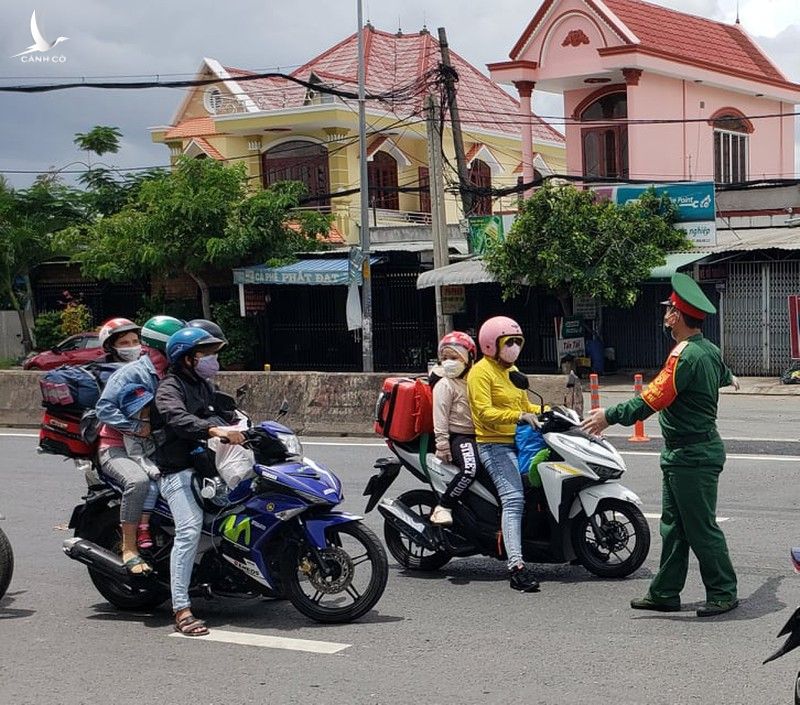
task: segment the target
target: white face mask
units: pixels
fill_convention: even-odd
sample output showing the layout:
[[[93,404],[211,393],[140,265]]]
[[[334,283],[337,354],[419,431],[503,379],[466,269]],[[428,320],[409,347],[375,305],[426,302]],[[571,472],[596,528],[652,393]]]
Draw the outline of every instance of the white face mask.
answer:
[[[126,362],[136,361],[141,356],[142,350],[142,345],[135,345],[137,346],[115,348],[116,355],[122,360]]]
[[[446,377],[451,378],[459,378],[463,373],[466,367],[465,363],[460,360],[448,359],[442,361],[441,365]]]
[[[500,351],[499,356],[501,361],[511,364],[515,362],[519,356],[521,351],[521,346],[517,344],[509,346],[503,346]]]

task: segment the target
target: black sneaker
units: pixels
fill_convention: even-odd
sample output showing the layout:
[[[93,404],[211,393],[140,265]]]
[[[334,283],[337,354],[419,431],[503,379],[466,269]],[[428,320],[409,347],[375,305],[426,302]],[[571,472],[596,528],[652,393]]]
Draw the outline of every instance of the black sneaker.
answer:
[[[514,567],[509,571],[510,575],[510,585],[512,589],[524,592],[538,592],[540,589],[540,584],[534,577],[531,571],[523,565]]]

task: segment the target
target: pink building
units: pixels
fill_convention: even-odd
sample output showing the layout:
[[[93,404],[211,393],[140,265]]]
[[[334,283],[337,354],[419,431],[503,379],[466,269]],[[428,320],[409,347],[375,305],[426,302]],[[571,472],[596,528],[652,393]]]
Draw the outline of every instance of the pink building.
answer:
[[[510,61],[489,64],[490,76],[497,82],[515,85],[520,95],[520,116],[524,124],[531,120],[531,96],[533,89],[563,94],[566,120],[567,167],[569,175],[662,181],[689,180],[727,183],[794,177],[794,105],[800,102],[800,86],[789,81],[738,24],[727,25],[636,0],[545,0],[510,52]],[[526,182],[533,178],[531,129],[522,125],[523,173]]]

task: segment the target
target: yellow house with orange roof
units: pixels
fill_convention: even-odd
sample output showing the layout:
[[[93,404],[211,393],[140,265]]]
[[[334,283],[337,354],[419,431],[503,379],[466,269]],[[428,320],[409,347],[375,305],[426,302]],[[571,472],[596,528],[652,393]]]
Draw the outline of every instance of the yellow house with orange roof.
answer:
[[[264,187],[281,180],[299,180],[308,187],[307,207],[331,212],[334,217],[330,240],[351,243],[358,242],[359,198],[358,120],[356,102],[279,78],[249,79],[253,72],[224,66],[214,59],[204,58],[196,77],[200,79],[219,78],[219,82],[189,90],[168,126],[150,128],[153,141],[167,145],[173,160],[182,155],[244,163],[254,187]],[[387,96],[385,100],[370,100],[367,106],[369,195],[372,226],[423,225],[430,223],[430,200],[428,192],[428,144],[423,102],[429,92],[438,92],[434,74],[441,60],[438,41],[426,30],[413,34],[387,33],[368,26],[365,35],[366,77],[367,94]],[[457,94],[470,181],[480,187],[502,188],[519,184],[523,172],[544,176],[566,171],[564,136],[534,115],[528,125],[520,124],[518,101],[453,51],[450,58],[458,75]],[[355,92],[357,72],[357,34],[353,34],[291,73],[293,77],[341,91]],[[499,198],[477,197],[471,215],[483,215],[516,210],[517,196]],[[442,135],[449,186],[457,184],[452,132],[448,122]],[[458,223],[465,215],[453,189],[446,196],[447,222]],[[522,139],[529,127],[534,146],[527,165],[523,164]]]

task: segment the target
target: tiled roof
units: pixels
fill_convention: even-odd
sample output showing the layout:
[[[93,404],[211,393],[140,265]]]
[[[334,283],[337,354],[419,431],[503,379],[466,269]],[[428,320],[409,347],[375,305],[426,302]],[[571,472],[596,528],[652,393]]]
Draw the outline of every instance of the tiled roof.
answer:
[[[165,140],[187,137],[194,137],[212,134],[216,133],[213,118],[209,117],[198,117],[196,118],[190,118],[182,121],[177,125],[171,128],[165,135]]]
[[[440,60],[438,41],[426,31],[415,34],[401,35],[380,31],[370,27],[365,36],[367,93],[388,93],[411,85],[428,71],[436,67]],[[459,112],[466,134],[471,128],[519,136],[519,125],[515,124],[519,109],[518,101],[457,54],[451,51],[451,60],[458,74],[457,93]],[[293,76],[305,80],[314,75],[325,83],[337,88],[354,90],[357,79],[357,34],[354,33],[293,72]],[[274,79],[259,79],[238,84],[262,110],[269,111],[302,106],[306,95],[305,87]],[[422,115],[425,95],[421,93],[410,100],[385,106],[402,117],[414,114]],[[533,123],[534,139],[563,143],[564,138],[558,131],[534,116]],[[252,74],[242,69],[224,67],[233,78]]]
[[[201,137],[196,137],[191,140],[200,147],[207,156],[220,161],[224,161],[225,157],[212,145],[205,139]]]
[[[731,69],[773,81],[785,82],[786,79],[761,51],[739,25],[731,25],[680,12],[638,0],[603,0],[603,3],[639,38],[641,47],[666,53],[690,62],[697,61],[717,66],[729,73]]]

